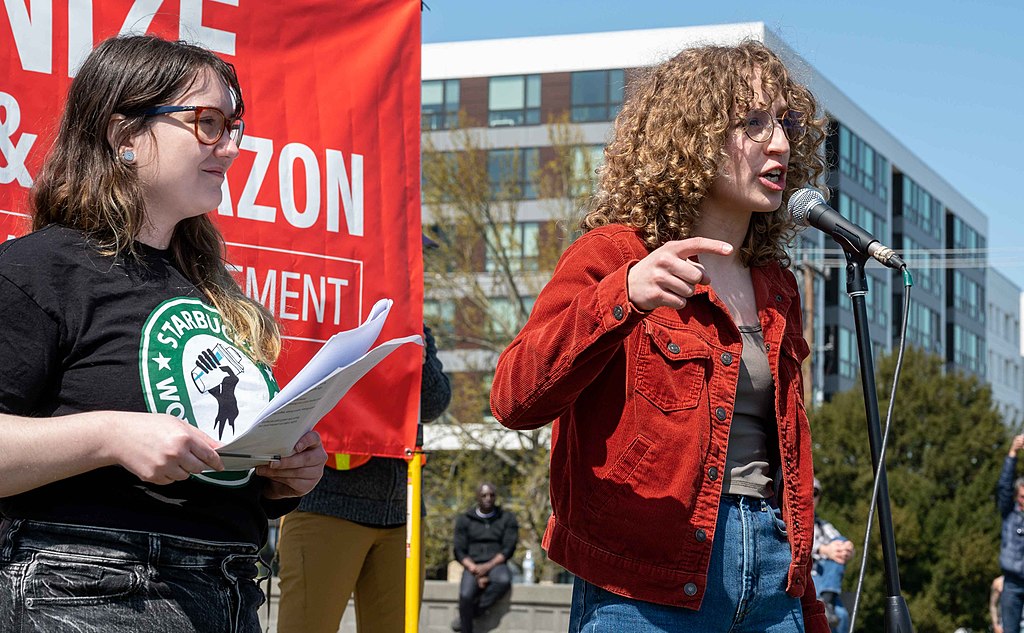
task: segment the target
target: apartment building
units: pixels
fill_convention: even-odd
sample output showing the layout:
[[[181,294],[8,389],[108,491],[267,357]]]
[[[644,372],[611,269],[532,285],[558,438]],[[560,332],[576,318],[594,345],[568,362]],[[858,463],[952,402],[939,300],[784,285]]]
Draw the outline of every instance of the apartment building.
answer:
[[[644,67],[664,60],[685,47],[711,43],[734,43],[746,38],[760,39],[780,54],[815,94],[832,122],[826,148],[831,168],[828,178],[833,208],[905,255],[913,274],[914,284],[908,324],[908,343],[943,357],[949,367],[992,381],[1002,409],[1018,417],[1021,409],[1020,360],[1019,335],[992,322],[1020,324],[1020,289],[988,267],[985,253],[988,222],[984,214],[769,29],[757,22],[751,23],[428,44],[423,46],[422,122],[424,135],[434,147],[445,149],[462,114],[485,137],[492,180],[508,165],[507,154],[515,150],[523,188],[517,221],[525,240],[544,234],[544,224],[553,220],[537,189],[525,184],[530,170],[543,163],[552,152],[546,122],[566,114],[579,131],[587,157],[598,161],[632,76]],[[854,385],[859,371],[855,329],[842,254],[832,240],[815,230],[803,231],[793,249],[794,268],[801,280],[812,331],[812,397],[819,401]],[[866,299],[870,333],[876,354],[891,349],[898,339],[904,289],[902,276],[871,262],[867,268],[869,291]],[[455,306],[440,309],[428,299],[428,316],[442,320]]]

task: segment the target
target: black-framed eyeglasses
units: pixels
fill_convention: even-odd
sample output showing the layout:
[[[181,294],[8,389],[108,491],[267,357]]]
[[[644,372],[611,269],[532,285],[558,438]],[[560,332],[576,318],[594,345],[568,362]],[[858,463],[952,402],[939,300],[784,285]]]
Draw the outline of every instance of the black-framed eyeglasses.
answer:
[[[759,109],[753,109],[748,112],[746,116],[739,120],[739,124],[744,130],[748,138],[755,142],[762,143],[767,142],[772,136],[776,122],[780,124],[787,138],[791,141],[797,141],[805,134],[805,114],[796,110],[786,110],[780,117],[773,117],[769,112]]]
[[[231,119],[218,108],[205,106],[173,105],[153,107],[143,112],[143,116],[153,116],[178,112],[195,112],[195,119],[193,123],[193,131],[196,138],[200,143],[207,145],[216,145],[227,131],[231,140],[238,146],[241,142],[244,132],[244,123],[242,119]]]

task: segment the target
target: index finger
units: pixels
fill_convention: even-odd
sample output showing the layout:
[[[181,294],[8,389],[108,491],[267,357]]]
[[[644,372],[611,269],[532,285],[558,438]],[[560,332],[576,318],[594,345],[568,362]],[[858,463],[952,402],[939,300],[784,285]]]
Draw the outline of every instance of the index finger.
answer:
[[[733,245],[727,242],[710,238],[702,237],[693,237],[671,242],[673,249],[679,256],[686,257],[692,255],[702,253],[721,255],[727,255],[733,251]]]
[[[224,469],[223,463],[220,456],[215,450],[223,444],[195,427],[189,427],[193,429],[193,437],[197,437],[199,441],[193,442],[190,452],[213,470],[220,471]]]

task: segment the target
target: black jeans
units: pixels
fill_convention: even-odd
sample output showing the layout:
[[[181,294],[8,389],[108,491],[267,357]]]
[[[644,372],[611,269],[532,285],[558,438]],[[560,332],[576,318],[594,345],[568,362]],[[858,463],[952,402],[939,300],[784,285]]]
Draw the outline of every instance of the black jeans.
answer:
[[[257,574],[257,548],[254,544],[212,542],[161,534],[5,519],[0,524],[0,633],[24,633],[74,631],[81,633],[259,633],[257,610],[265,597],[255,581]]]
[[[473,633],[473,619],[488,609],[504,595],[511,588],[511,573],[505,563],[494,566],[488,575],[489,583],[484,589],[480,589],[477,583],[477,578],[469,570],[464,570],[460,586],[459,601],[459,609],[461,628],[462,633]]]

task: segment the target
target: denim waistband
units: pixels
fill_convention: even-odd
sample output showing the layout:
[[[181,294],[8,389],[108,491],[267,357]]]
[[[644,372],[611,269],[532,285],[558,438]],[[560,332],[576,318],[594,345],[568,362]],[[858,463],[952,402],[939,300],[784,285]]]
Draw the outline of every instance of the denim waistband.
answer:
[[[0,559],[9,560],[18,552],[44,551],[76,553],[87,547],[113,560],[145,562],[157,566],[190,567],[216,567],[228,572],[225,566],[234,561],[250,564],[257,562],[258,550],[254,543],[216,542],[165,534],[5,518],[0,521]]]
[[[770,510],[774,511],[776,509],[775,498],[762,499],[757,497],[752,497],[743,495],[731,494],[726,493],[721,495],[721,503],[729,503],[738,507],[745,506],[753,511],[759,511],[766,512]]]

